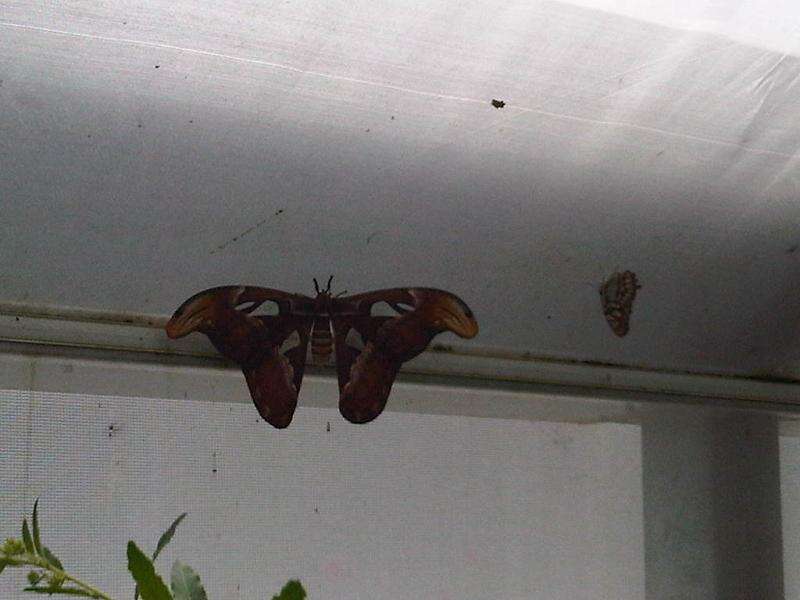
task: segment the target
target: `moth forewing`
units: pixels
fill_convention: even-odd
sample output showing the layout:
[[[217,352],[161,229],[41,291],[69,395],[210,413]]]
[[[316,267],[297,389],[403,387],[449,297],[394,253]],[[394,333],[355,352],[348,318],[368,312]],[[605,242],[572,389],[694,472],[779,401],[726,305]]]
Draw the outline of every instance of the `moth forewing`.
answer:
[[[604,304],[617,301],[619,294],[619,281],[615,273],[600,286],[600,295],[602,296]]]

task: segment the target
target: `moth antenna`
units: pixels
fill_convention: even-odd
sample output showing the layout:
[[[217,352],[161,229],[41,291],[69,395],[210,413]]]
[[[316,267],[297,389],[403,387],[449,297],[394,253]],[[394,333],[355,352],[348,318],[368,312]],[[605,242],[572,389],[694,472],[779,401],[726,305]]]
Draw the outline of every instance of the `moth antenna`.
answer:
[[[329,293],[331,289],[331,286],[332,280],[334,276],[332,275],[331,274],[327,283],[326,289],[325,291]]]
[[[320,291],[318,283],[315,277],[313,280],[315,287],[315,291],[318,295],[320,292]]]

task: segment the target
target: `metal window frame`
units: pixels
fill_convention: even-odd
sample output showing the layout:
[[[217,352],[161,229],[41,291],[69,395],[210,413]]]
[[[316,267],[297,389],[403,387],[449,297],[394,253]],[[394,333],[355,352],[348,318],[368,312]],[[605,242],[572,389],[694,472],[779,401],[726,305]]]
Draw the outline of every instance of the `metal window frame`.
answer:
[[[581,422],[640,422],[642,407],[652,402],[689,405],[697,409],[732,409],[774,413],[782,416],[782,433],[800,431],[800,381],[667,371],[564,360],[475,347],[438,345],[405,365],[395,387],[389,409],[424,413]],[[0,305],[0,384],[1,388],[166,398],[196,398],[214,401],[250,402],[240,371],[218,355],[204,336],[193,336],[173,342],[163,334],[164,316],[6,303]],[[303,388],[322,386],[329,401],[315,400],[319,395],[301,392],[301,406],[308,395],[312,405],[335,406],[338,394],[333,369],[310,368]]]

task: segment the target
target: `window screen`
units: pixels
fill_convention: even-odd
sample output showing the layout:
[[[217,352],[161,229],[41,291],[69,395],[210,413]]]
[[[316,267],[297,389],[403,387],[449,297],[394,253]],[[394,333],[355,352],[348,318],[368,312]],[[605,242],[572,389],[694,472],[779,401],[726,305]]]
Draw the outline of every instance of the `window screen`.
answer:
[[[133,586],[125,568],[125,544],[129,538],[151,552],[160,534],[181,511],[190,513],[156,566],[166,576],[175,558],[189,564],[199,572],[210,598],[259,600],[270,597],[291,577],[300,577],[312,599],[519,599],[610,600],[641,599],[644,587],[640,433],[638,426],[610,424],[584,425],[390,412],[365,427],[345,423],[334,409],[300,408],[290,428],[279,431],[267,426],[249,404],[7,391],[0,394],[1,535],[17,535],[21,518],[39,496],[44,541],[76,574],[120,598],[132,598]],[[14,570],[0,576],[0,598],[20,599],[24,573]]]

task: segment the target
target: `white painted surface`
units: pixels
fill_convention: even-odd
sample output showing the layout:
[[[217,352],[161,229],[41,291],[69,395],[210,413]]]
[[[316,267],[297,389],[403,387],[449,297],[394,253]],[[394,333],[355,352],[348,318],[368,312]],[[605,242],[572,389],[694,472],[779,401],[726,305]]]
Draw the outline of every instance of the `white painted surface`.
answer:
[[[301,407],[290,429],[278,432],[265,425],[249,405],[4,391],[0,397],[0,528],[12,534],[36,495],[40,496],[45,540],[63,558],[75,547],[83,556],[68,559],[77,572],[123,598],[133,593],[123,566],[124,544],[131,537],[149,549],[172,518],[184,509],[191,514],[160,561],[162,572],[178,557],[199,570],[211,597],[229,600],[267,597],[289,577],[300,576],[313,598],[394,599],[415,597],[436,599],[537,598],[576,600],[639,600],[643,593],[643,561],[638,427],[625,424],[576,425],[387,412],[369,427],[351,426],[330,409]],[[17,600],[23,574],[0,576],[0,597]]]
[[[800,6],[791,0],[673,0],[664,3],[658,0],[571,0],[572,4],[628,16],[641,21],[656,23],[672,28],[713,33],[751,45],[796,55],[800,49],[797,33],[800,20]]]
[[[0,256],[15,267],[2,273],[0,300],[168,315],[186,296],[211,285],[242,282],[309,292],[312,278],[334,273],[336,286],[354,291],[396,285],[435,285],[463,295],[482,323],[478,344],[546,356],[672,369],[747,374],[784,372],[799,359],[800,306],[795,301],[800,273],[796,163],[800,63],[792,53],[800,20],[797,8],[782,2],[766,10],[764,0],[659,3],[510,1],[197,3],[192,1],[35,4],[16,0],[0,5]],[[628,338],[615,339],[601,316],[597,287],[617,268],[634,270],[642,283]],[[495,97],[508,103],[500,111],[488,104]]]

